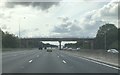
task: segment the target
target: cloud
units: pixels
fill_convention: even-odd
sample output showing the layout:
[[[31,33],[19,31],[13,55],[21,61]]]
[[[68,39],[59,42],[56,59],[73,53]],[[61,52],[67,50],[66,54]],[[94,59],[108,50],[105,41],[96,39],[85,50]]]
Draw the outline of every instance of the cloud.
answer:
[[[100,12],[101,17],[108,18],[112,18],[116,19],[118,16],[118,2],[110,2],[110,3],[99,10],[99,14]]]
[[[0,20],[1,18],[4,19],[10,19],[11,17],[11,15],[7,15],[4,13],[0,13]]]
[[[4,13],[0,13],[0,17],[4,17],[6,15]]]
[[[35,28],[34,31],[39,31],[39,28]]]
[[[80,24],[83,25],[83,29],[85,30],[85,34],[89,34],[87,35],[92,36],[90,35],[95,36],[97,32],[98,28],[106,23],[109,23],[107,22],[115,24],[117,27],[118,21],[118,2],[115,1],[117,0],[112,0],[111,2],[101,8],[100,9],[91,11],[85,14],[83,18],[80,20]]]
[[[64,22],[66,22],[71,18],[67,17],[59,17],[57,18],[63,21]]]
[[[91,2],[110,2],[110,0],[84,0],[82,1]]]
[[[68,21],[64,21],[62,24],[58,25],[55,26],[53,30],[53,32],[60,33],[73,33],[77,31],[77,32],[82,29],[77,25],[76,21],[71,22],[73,21],[66,22]]]
[[[55,36],[62,37],[60,36],[65,37],[78,37],[79,36],[78,33],[80,33],[81,29],[79,25],[78,26],[78,21],[75,20],[71,21],[70,22],[70,18],[66,17],[62,18],[61,16],[62,22],[62,23],[58,25],[54,26],[54,27],[52,31],[54,34],[51,36]]]
[[[57,8],[53,8],[49,10],[52,10],[48,13],[42,12],[37,11],[39,10],[35,10],[33,8],[38,8],[36,9],[46,10],[50,8],[59,4],[59,2],[7,2],[6,5],[8,10],[4,9],[6,10],[6,13],[1,15],[0,17],[7,16],[11,15],[9,14],[7,13],[12,12],[10,11],[15,12],[10,16],[13,16],[12,17],[8,23],[7,22],[3,23],[10,26],[12,26],[11,29],[12,32],[19,31],[16,29],[17,23],[17,17],[27,16],[29,18],[27,19],[22,21],[21,24],[24,26],[29,26],[26,28],[22,27],[20,28],[24,28],[22,32],[22,29],[21,32],[21,36],[27,37],[32,36],[43,36],[60,37],[87,37],[87,36],[91,37],[95,37],[96,34],[99,27],[103,25],[106,22],[112,23],[116,23],[117,19],[118,10],[117,2],[111,1],[113,2],[108,3],[107,1],[108,4],[100,3],[101,4],[99,7],[95,3],[91,3],[94,4],[92,7],[86,6],[85,8],[84,4],[82,5],[78,3],[77,4],[73,4],[73,6],[65,5],[67,3],[62,4],[62,2],[61,1],[61,6]],[[19,9],[15,6],[24,6]],[[8,8],[14,8],[16,8],[12,10]],[[25,7],[29,7],[28,8],[22,9]],[[93,6],[96,7],[94,10]],[[24,30],[25,29],[31,29],[29,30]],[[81,8],[83,10],[78,10]],[[83,12],[84,8],[86,10]],[[58,17],[58,16],[62,16],[63,17]],[[35,24],[39,24],[40,25],[35,25]],[[28,6],[33,7],[31,8],[29,8],[30,7]],[[90,10],[87,9],[90,8]],[[85,5],[87,4],[86,2]],[[75,10],[70,10],[73,9]],[[34,10],[34,12],[32,11]],[[3,20],[2,22],[4,22]],[[47,26],[46,24],[47,22]],[[52,29],[53,27],[53,31]],[[106,6],[103,6],[104,5]],[[91,10],[93,11],[90,11]],[[85,13],[86,12],[88,13]],[[20,15],[21,14],[23,15]],[[119,21],[120,23],[120,20]]]
[[[84,18],[81,19],[81,23],[85,25],[89,25],[87,24],[95,26],[96,25],[100,25],[98,24],[102,23],[100,24],[108,22],[111,23],[117,24],[118,16],[118,2],[116,2],[115,0],[113,1],[112,1],[103,7],[97,10],[94,10],[89,12],[85,14]]]
[[[55,5],[56,6],[57,4],[58,6],[60,1],[53,2],[52,0],[49,0],[49,2],[38,2],[41,0],[35,1],[27,1],[25,2],[24,0],[19,2],[19,0],[13,0],[13,3],[12,1],[10,2],[6,2],[5,6],[6,4],[6,7],[10,8],[14,8],[15,6],[19,5],[27,7],[28,6],[33,6],[31,7],[43,10],[46,10]]]
[[[38,28],[33,29],[32,31],[29,29],[24,29],[20,31],[20,37],[33,37],[33,33],[34,34],[34,38],[35,37],[38,30]],[[15,33],[19,35],[19,32]]]
[[[118,2],[114,1],[111,1],[111,2],[99,9],[95,10],[85,13],[83,17],[79,20],[76,20],[72,19],[75,21],[71,21],[70,18],[66,17],[60,17],[58,18],[62,20],[62,24],[58,25],[55,26],[53,32],[55,33],[54,37],[55,35],[61,37],[59,36],[64,36],[68,37],[66,36],[70,37],[69,36],[73,37],[77,36],[75,37],[84,37],[82,36],[86,37],[90,36],[88,37],[95,37],[97,33],[97,29],[98,30],[100,26],[104,25],[106,22],[113,23],[117,26],[116,24],[118,23],[115,23],[119,21],[117,21],[118,19]]]
[[[2,29],[2,31],[7,32],[5,31],[10,30],[10,27],[5,24],[1,24],[0,22],[0,29]]]
[[[1,28],[1,29],[6,30],[8,27],[6,25],[2,25]]]

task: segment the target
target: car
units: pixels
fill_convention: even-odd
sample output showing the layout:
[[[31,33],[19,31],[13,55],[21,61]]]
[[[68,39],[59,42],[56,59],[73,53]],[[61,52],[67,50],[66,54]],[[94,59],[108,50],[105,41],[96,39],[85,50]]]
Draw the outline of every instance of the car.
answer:
[[[39,50],[42,50],[42,47],[39,47]]]
[[[110,49],[108,50],[107,51],[107,52],[112,53],[119,53],[119,51],[115,49]]]
[[[80,48],[77,48],[77,50],[80,50]]]
[[[43,48],[46,49],[47,49],[47,47]]]
[[[68,48],[66,47],[64,48],[62,49],[64,50],[68,50]]]
[[[70,50],[72,50],[72,48],[67,48]]]
[[[50,49],[48,49],[47,52],[52,52],[52,50]]]

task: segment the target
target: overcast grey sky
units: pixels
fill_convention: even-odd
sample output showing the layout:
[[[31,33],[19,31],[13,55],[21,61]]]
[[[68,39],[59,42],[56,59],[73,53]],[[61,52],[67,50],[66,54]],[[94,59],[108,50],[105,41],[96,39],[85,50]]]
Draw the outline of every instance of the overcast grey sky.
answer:
[[[61,0],[54,2],[54,0],[51,2],[22,2],[26,0],[21,0],[21,2],[16,2],[15,1],[20,1],[18,0],[5,0],[1,2],[0,3],[0,26],[3,31],[7,31],[14,34],[18,36],[19,32],[19,25],[20,23],[20,27],[21,37],[95,37],[96,34],[99,27],[106,23],[112,23],[116,25],[118,28],[118,0],[76,0]],[[12,1],[14,2],[5,2],[7,1]],[[37,0],[33,0],[35,1]],[[48,0],[50,1],[52,0]]]

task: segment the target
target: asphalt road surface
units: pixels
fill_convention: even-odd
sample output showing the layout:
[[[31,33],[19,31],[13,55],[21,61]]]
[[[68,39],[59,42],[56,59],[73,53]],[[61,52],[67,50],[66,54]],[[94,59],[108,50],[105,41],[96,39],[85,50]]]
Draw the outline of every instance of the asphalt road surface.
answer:
[[[111,67],[96,63],[80,58],[69,54],[67,54],[62,51],[56,50],[51,51],[53,52],[47,52],[46,50],[42,50],[34,49],[35,50],[26,51],[28,50],[24,51],[8,52],[4,52],[2,55],[2,69],[3,73],[118,73],[118,69]]]

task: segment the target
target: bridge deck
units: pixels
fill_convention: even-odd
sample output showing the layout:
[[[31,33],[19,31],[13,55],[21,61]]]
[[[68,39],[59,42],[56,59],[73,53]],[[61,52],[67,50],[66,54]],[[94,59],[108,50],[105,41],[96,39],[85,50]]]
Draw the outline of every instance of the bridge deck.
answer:
[[[93,38],[21,38],[21,40],[31,40],[44,41],[83,41],[81,40],[88,41],[93,41],[95,39]]]

